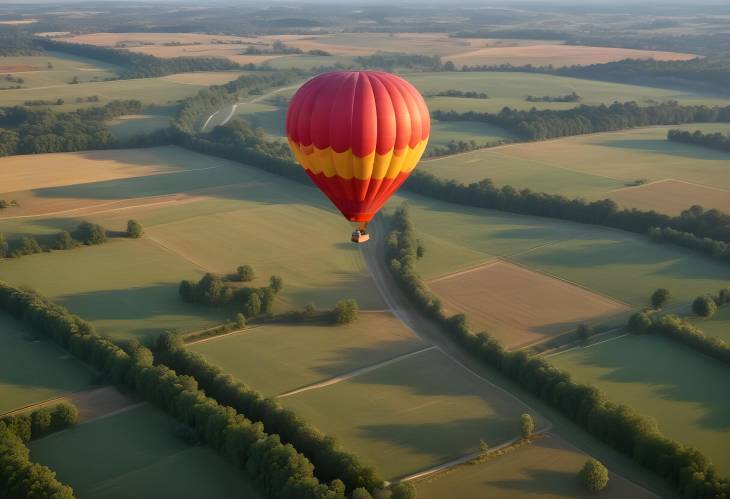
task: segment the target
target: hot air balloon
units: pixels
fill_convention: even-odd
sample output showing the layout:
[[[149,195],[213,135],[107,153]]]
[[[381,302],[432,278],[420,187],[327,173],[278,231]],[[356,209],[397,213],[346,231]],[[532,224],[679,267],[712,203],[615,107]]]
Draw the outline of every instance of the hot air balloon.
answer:
[[[400,77],[380,71],[336,71],[319,75],[306,82],[294,95],[289,106],[286,119],[286,132],[289,144],[297,160],[315,184],[349,220],[358,224],[352,235],[353,242],[363,242],[368,239],[367,224],[389,198],[403,183],[421,158],[429,138],[430,122],[428,110],[420,93],[409,83]]]

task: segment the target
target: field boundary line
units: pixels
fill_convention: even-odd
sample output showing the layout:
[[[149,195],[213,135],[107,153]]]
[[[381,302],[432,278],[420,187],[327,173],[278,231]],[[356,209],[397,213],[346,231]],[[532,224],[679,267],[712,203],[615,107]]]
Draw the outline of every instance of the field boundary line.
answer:
[[[192,264],[196,267],[208,273],[214,273],[214,271],[196,261],[190,257],[168,246],[163,242],[148,234],[145,234],[144,240],[145,239],[156,245],[169,253],[174,255]]]
[[[140,401],[120,408],[105,414],[88,419],[79,423],[81,425],[101,420],[138,408],[148,403],[145,401]]]
[[[196,340],[189,342],[185,342],[185,346],[195,345],[222,338],[232,335],[237,334],[244,334],[248,333],[253,330],[263,327],[263,325],[252,325],[254,326],[247,327],[226,333]],[[194,333],[190,333],[189,336],[190,336],[210,330],[220,326],[214,326],[214,327]],[[184,342],[185,335],[182,336]]]
[[[588,349],[602,344],[620,339],[630,335],[630,333],[624,333],[624,334],[617,336],[611,338],[587,345],[583,346],[577,346],[549,354],[542,357],[546,359],[553,357],[576,350],[583,349]]]
[[[438,348],[435,344],[425,348],[389,359],[366,367],[360,368],[324,381],[312,384],[274,396],[276,398],[283,398],[309,391],[330,386],[376,370],[399,362],[415,356]]]
[[[674,178],[666,178],[657,180],[638,185],[622,187],[623,188],[613,189],[606,192],[616,192],[640,188],[661,183],[670,182],[676,182],[707,189],[719,191],[725,193],[730,193],[730,190],[712,186],[707,185],[695,182]]]

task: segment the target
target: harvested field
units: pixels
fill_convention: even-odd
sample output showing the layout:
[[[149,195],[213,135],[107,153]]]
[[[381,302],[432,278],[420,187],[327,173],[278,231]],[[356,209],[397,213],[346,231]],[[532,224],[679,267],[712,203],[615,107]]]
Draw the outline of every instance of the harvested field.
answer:
[[[518,348],[573,330],[579,323],[621,323],[629,306],[566,282],[504,261],[495,261],[480,267],[435,279],[429,282],[429,286],[443,301],[449,313],[464,312],[473,322],[473,326],[479,329],[485,328],[508,348]]]
[[[480,438],[493,447],[518,436],[518,416],[526,411],[526,407],[515,399],[469,372],[438,350],[429,350],[414,356],[332,385],[280,399],[286,407],[290,407],[316,426],[339,439],[345,447],[356,453],[365,463],[373,465],[388,479],[409,475],[478,451]],[[535,424],[539,429],[544,424],[538,419]]]
[[[649,183],[635,187],[631,187],[610,191],[610,197],[620,205],[639,209],[650,210],[660,207],[662,212],[673,215],[677,215],[689,207],[688,200],[694,200],[706,209],[718,209],[726,212],[730,211],[730,190],[715,188],[673,179],[668,179]]]
[[[0,72],[5,73],[26,72],[35,71],[39,71],[41,68],[35,66],[24,64],[9,65],[5,64],[6,65],[0,65]]]
[[[447,497],[517,499],[555,499],[572,498],[587,499],[596,497],[582,486],[577,476],[580,469],[589,456],[571,446],[557,436],[550,435],[480,463],[460,466],[447,472],[415,482],[419,499],[442,499]],[[656,495],[611,472],[607,488],[600,492],[600,497],[607,499],[658,499]]]
[[[190,349],[204,355],[209,361],[267,396],[274,395],[315,383],[423,348],[425,344],[388,312],[368,312],[361,314],[355,323],[345,326],[278,324],[263,325],[224,337],[214,338],[190,345]]]

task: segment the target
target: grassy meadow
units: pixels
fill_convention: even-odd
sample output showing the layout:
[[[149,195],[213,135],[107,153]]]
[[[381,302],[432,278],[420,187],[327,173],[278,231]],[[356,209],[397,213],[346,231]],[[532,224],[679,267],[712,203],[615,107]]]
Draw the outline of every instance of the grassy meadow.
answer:
[[[300,324],[272,324],[252,327],[239,333],[203,341],[190,345],[190,349],[201,354],[210,362],[267,396],[271,396],[289,391],[337,376],[424,348],[426,344],[418,338],[388,312],[361,313],[356,323],[345,326],[335,326]]]
[[[568,497],[572,498],[589,499],[597,496],[585,490],[578,478],[578,473],[588,456],[554,436],[548,436],[477,464],[463,465],[449,471],[415,482],[419,499],[441,499],[445,497],[497,497],[501,499],[559,499]],[[657,496],[619,476],[611,474],[607,488],[600,492],[599,496],[608,499],[651,499]]]
[[[25,89],[40,88],[53,88],[70,83],[75,77],[80,84],[95,81],[99,81],[117,76],[118,67],[100,61],[58,52],[49,52],[48,54],[32,56],[0,56],[0,73],[3,77],[7,75],[25,80],[20,85]],[[6,81],[0,78],[0,90],[19,83]],[[1,98],[9,90],[3,90],[0,94]]]
[[[4,312],[0,312],[0,414],[53,398],[63,394],[88,387],[93,377],[93,373],[48,339],[34,336],[27,331],[20,321],[16,321]]]
[[[56,472],[58,479],[72,486],[77,496],[97,499],[150,498],[170,497],[191,499],[202,497],[258,499],[262,497],[245,478],[245,474],[235,468],[207,446],[191,446],[174,434],[177,422],[151,406],[146,405],[87,422],[69,430],[53,434],[30,444],[32,460],[48,466]]]
[[[281,399],[285,406],[294,409],[313,424],[339,439],[345,447],[359,455],[365,462],[375,466],[388,480],[429,468],[478,450],[480,438],[494,446],[516,437],[519,432],[518,418],[526,408],[514,399],[476,377],[437,350],[431,350],[327,387],[311,390]]]
[[[649,209],[675,214],[693,204],[700,204],[707,208],[730,209],[730,177],[726,173],[730,165],[730,158],[721,151],[667,141],[666,136],[668,129],[701,130],[707,133],[717,132],[730,133],[730,124],[710,123],[646,128],[565,138],[556,140],[511,145],[422,162],[418,168],[441,177],[468,183],[490,178],[498,185],[511,185],[517,188],[528,188],[537,191],[591,199],[613,198],[622,206]],[[637,179],[644,179],[649,183],[638,187],[626,187]],[[672,180],[669,185],[654,182]],[[666,191],[674,183],[675,189]]]
[[[709,456],[722,474],[730,474],[730,455],[726,452],[730,437],[730,406],[727,402],[727,387],[730,382],[730,374],[722,363],[698,353],[681,344],[668,339],[652,336],[627,336],[616,340],[577,349],[549,357],[551,363],[570,372],[574,380],[598,386],[614,402],[627,404],[642,413],[654,417],[662,432],[684,444],[693,446]]]
[[[343,297],[354,297],[364,309],[383,309],[383,305],[357,248],[349,242],[350,226],[315,189],[267,174],[255,169],[171,147],[145,149],[141,157],[136,150],[105,152],[117,158],[120,177],[128,166],[136,177],[107,179],[100,170],[101,181],[92,182],[93,173],[83,172],[86,183],[52,186],[36,178],[16,180],[14,188],[25,182],[42,186],[27,194],[22,205],[31,205],[37,200],[61,198],[67,211],[73,209],[75,201],[83,211],[0,220],[0,229],[10,240],[28,234],[47,238],[62,229],[72,229],[84,218],[114,230],[123,230],[131,217],[141,222],[147,232],[141,240],[115,239],[101,246],[27,256],[2,262],[4,279],[15,284],[28,284],[96,324],[101,332],[118,337],[151,335],[166,329],[193,330],[232,316],[235,311],[183,304],[176,289],[181,279],[198,279],[204,272],[231,273],[241,264],[252,264],[258,276],[252,285],[265,285],[272,274],[282,275],[285,285],[276,306],[280,309],[300,308],[310,302],[327,309]],[[53,155],[56,160],[67,156]]]

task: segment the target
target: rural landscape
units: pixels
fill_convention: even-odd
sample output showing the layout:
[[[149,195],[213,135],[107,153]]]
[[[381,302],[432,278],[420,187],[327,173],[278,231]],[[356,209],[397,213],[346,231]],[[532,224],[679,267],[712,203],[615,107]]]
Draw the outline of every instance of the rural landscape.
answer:
[[[377,2],[362,0],[168,2],[124,0],[10,2],[0,4],[0,499],[416,499],[486,498],[730,499],[730,4],[720,0],[658,2],[558,1]]]

